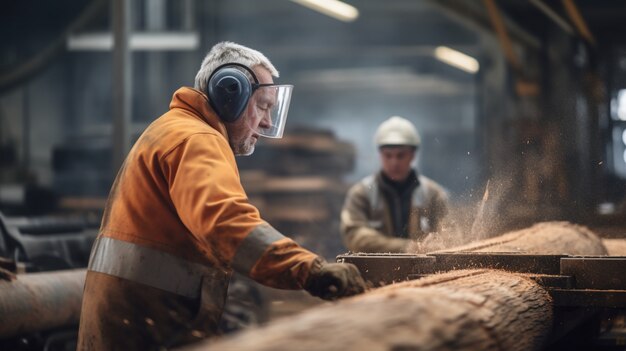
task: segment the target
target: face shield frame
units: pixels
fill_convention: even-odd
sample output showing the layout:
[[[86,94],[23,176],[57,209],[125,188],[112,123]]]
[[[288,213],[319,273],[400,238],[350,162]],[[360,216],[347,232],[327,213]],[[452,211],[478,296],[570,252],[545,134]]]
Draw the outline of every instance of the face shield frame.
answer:
[[[271,106],[267,111],[267,115],[263,115],[261,122],[255,127],[249,126],[253,131],[261,136],[269,138],[282,138],[286,122],[292,94],[293,88],[295,86],[288,84],[276,84],[272,83],[266,84],[252,83],[252,87],[251,98],[260,90],[268,88],[276,88],[275,98]],[[264,119],[268,119],[270,120],[263,123]],[[262,125],[269,125],[269,127],[262,127]]]

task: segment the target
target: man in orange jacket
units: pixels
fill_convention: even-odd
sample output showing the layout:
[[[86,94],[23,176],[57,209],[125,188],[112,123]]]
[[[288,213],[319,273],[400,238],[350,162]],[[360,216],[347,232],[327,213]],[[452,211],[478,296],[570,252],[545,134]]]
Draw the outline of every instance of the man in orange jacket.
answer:
[[[233,43],[223,42],[214,46],[203,61],[195,82],[195,89],[184,87],[175,92],[168,112],[157,119],[147,128],[130,151],[113,185],[102,221],[100,233],[92,251],[85,286],[78,341],[78,350],[104,350],[159,349],[181,344],[215,334],[224,303],[228,282],[233,270],[271,287],[287,289],[305,289],[314,296],[332,299],[364,292],[364,282],[355,266],[347,264],[328,263],[284,236],[262,220],[257,209],[249,203],[241,185],[234,155],[252,155],[258,136],[281,137],[293,86],[273,84],[272,76],[278,76],[278,72],[266,57],[257,51]]]

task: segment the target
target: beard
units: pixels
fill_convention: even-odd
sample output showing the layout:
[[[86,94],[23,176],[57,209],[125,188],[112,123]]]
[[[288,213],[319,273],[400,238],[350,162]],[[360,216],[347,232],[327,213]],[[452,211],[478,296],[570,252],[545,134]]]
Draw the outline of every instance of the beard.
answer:
[[[225,124],[228,134],[228,141],[231,148],[235,156],[248,156],[252,154],[255,150],[256,139],[251,135],[250,127],[244,123],[244,119],[242,117],[240,120],[233,123],[227,123]]]
[[[236,156],[249,156],[253,154],[255,150],[255,144],[251,142],[251,139],[247,139],[245,140],[244,140],[239,143],[231,145],[232,148],[235,155]]]

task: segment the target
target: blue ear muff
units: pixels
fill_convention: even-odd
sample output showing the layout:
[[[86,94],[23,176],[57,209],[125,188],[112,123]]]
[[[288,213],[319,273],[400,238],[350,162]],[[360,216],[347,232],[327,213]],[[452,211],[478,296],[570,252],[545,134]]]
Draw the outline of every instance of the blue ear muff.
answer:
[[[240,66],[250,72],[256,81],[254,74],[248,67],[237,64],[229,64],[218,67],[209,79],[207,86],[207,93],[211,107],[224,122],[234,122],[239,119],[246,107],[249,99],[252,93],[252,83],[245,73],[240,69],[233,66]]]

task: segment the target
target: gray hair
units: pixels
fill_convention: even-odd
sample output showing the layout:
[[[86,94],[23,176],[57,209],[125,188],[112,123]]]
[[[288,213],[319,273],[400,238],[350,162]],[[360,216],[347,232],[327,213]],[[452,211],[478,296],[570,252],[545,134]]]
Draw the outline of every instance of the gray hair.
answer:
[[[267,69],[273,77],[278,77],[279,73],[266,56],[258,51],[249,48],[232,42],[225,41],[214,45],[205,57],[195,78],[194,88],[206,93],[208,79],[216,68],[227,63],[236,63],[244,65],[250,68],[260,65]]]

